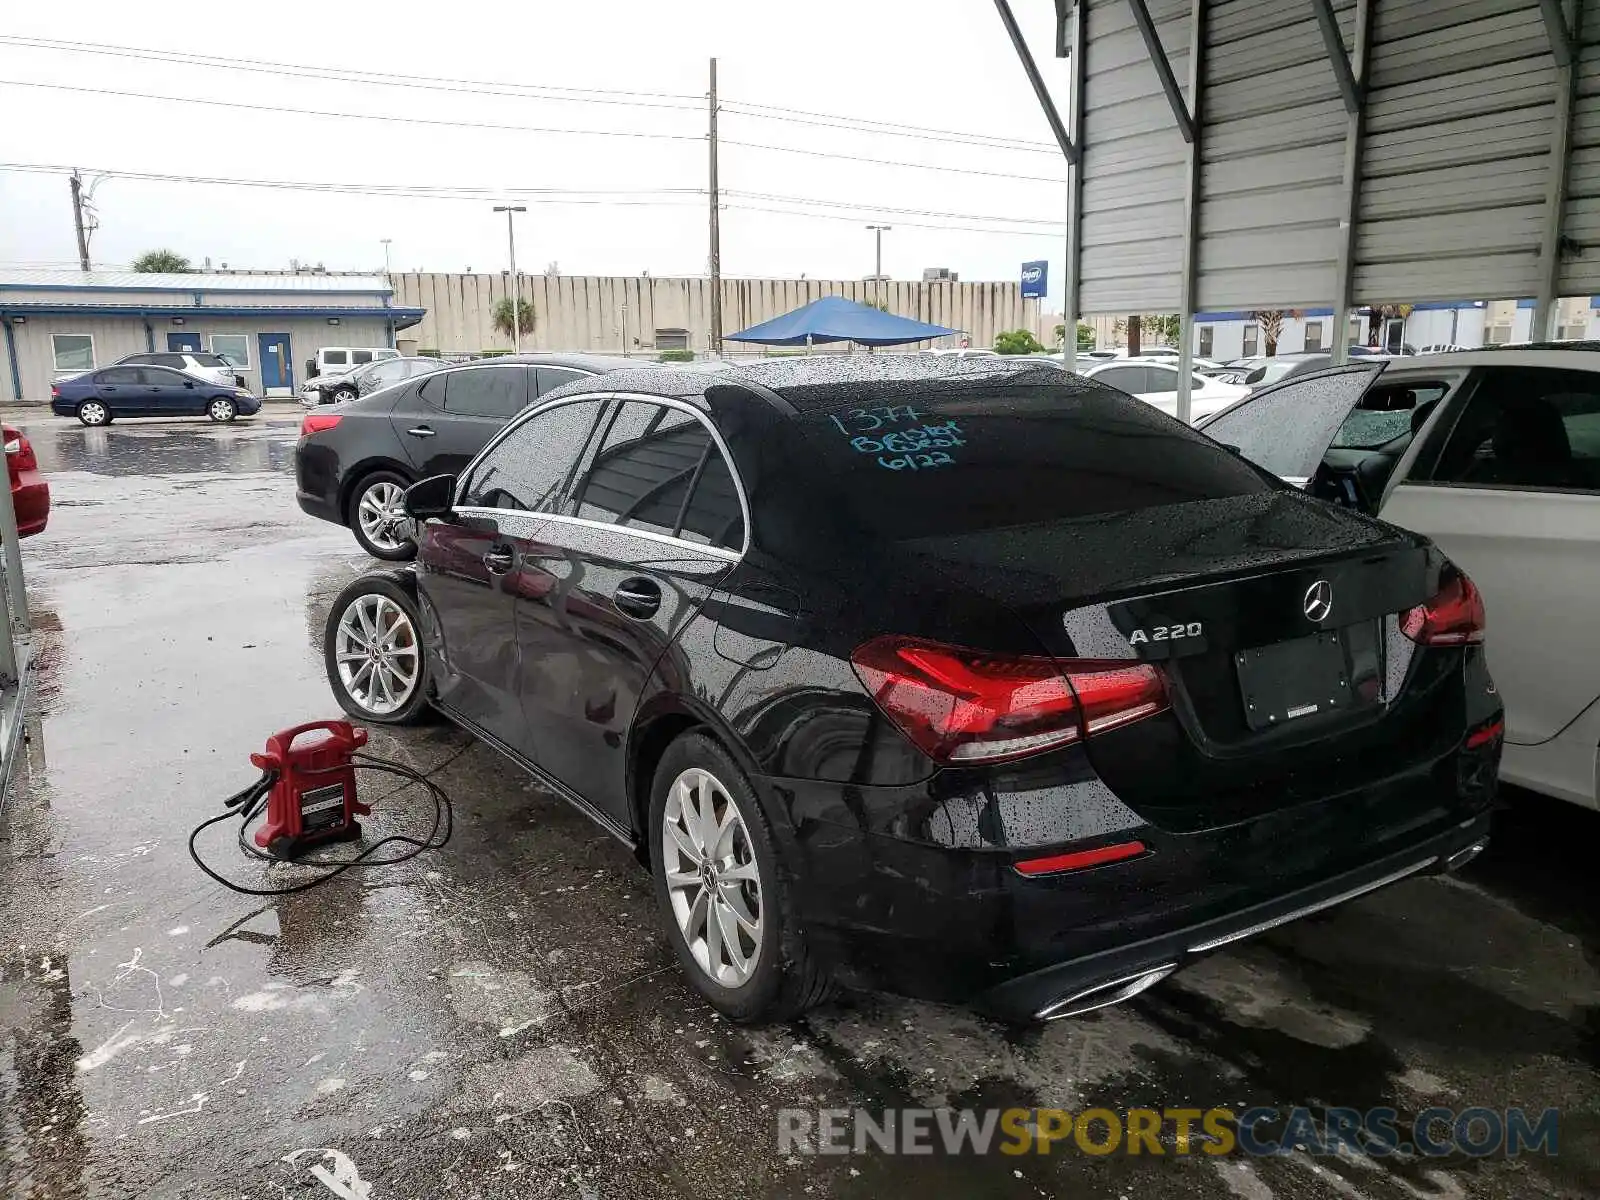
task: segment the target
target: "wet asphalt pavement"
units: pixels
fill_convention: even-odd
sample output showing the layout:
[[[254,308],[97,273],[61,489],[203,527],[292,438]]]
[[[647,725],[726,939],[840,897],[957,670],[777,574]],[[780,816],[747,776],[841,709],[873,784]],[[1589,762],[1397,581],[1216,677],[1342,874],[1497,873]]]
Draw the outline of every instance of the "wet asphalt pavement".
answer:
[[[55,495],[49,529],[23,548],[39,649],[33,720],[0,834],[0,1194],[32,1198],[103,1197],[443,1197],[1105,1197],[1538,1197],[1600,1195],[1600,926],[1592,866],[1600,814],[1515,795],[1488,854],[1458,879],[1416,879],[1216,955],[1126,1006],[1037,1030],[1009,1030],[963,1012],[886,997],[849,996],[792,1027],[746,1031],[713,1017],[682,982],[657,926],[648,881],[621,847],[488,750],[443,725],[373,736],[373,751],[437,773],[457,809],[454,841],[414,862],[275,900],[235,895],[203,878],[186,856],[188,830],[256,775],[247,758],[273,730],[337,712],[322,671],[320,632],[332,595],[370,564],[348,533],[298,512],[291,471],[298,413],[280,409],[235,425],[124,421],[97,431],[32,410],[21,414]],[[1562,1108],[1558,1155],[1519,1158],[1088,1157],[1062,1146],[1048,1157],[779,1156],[776,1109],[939,1104],[1060,1107],[1314,1105]],[[263,869],[237,852],[232,822],[205,835],[206,857],[239,881],[270,887],[305,878],[299,867]],[[425,798],[405,791],[382,800],[368,833],[425,832]],[[369,800],[391,786],[362,780]]]

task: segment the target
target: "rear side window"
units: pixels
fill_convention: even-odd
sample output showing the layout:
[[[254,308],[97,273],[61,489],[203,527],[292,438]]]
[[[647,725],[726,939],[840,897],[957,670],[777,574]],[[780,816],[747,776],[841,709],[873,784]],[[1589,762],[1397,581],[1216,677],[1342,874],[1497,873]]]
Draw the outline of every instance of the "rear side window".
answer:
[[[1443,447],[1433,480],[1467,486],[1600,491],[1600,374],[1537,368],[1488,368]]]
[[[351,353],[351,360],[353,364],[360,365],[369,363],[374,360],[372,352],[363,350],[356,350]]]
[[[509,419],[527,405],[528,370],[515,366],[464,369],[450,373],[445,379],[444,407],[447,412],[456,415]]]
[[[1149,378],[1144,366],[1112,367],[1096,373],[1094,378],[1097,383],[1132,395],[1157,390],[1149,385]]]
[[[192,382],[192,378],[173,371],[156,366],[146,366],[139,369],[140,382],[146,385],[167,387],[181,386],[186,382]]]
[[[942,390],[918,401],[886,405],[865,401],[802,414],[798,422],[832,476],[850,517],[892,540],[961,534],[1268,491],[1274,486],[1246,462],[1154,408],[1077,377],[1060,375],[1061,384],[1020,386],[994,392]]]
[[[605,402],[597,399],[558,405],[537,414],[511,431],[482,458],[463,491],[461,504],[535,512],[560,512],[566,487],[585,450]]]
[[[198,352],[191,355],[197,364],[209,368],[223,368],[228,365],[221,357],[212,353]]]
[[[346,350],[328,350],[323,352],[323,362],[329,366],[339,366],[346,365],[348,361]]]
[[[153,364],[176,369],[182,369],[187,365],[183,356],[179,354],[154,354],[147,360]]]
[[[742,514],[729,465],[704,424],[688,412],[646,402],[621,403],[590,465],[573,487],[577,516],[732,549],[741,548],[744,538]]]
[[[141,380],[141,371],[137,368],[124,366],[106,369],[98,373],[95,377],[97,384],[108,386],[129,386],[139,384]]]

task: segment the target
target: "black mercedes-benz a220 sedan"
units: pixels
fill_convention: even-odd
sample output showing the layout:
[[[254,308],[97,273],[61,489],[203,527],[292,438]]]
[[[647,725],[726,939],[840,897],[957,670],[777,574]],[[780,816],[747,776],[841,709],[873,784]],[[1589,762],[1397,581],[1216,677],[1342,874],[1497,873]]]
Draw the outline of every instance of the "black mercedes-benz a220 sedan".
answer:
[[[1148,405],[1047,364],[892,355],[793,359],[721,371],[629,370],[557,388],[515,419],[460,473],[414,484],[405,501],[421,532],[416,565],[360,578],[338,597],[327,624],[327,673],[342,706],[362,720],[404,723],[433,708],[496,747],[629,846],[652,873],[666,931],[694,988],[734,1020],[781,1020],[824,998],[833,984],[885,987],[1029,1020],[1067,1016],[1130,997],[1206,951],[1414,875],[1454,868],[1483,846],[1494,792],[1503,711],[1484,661],[1485,612],[1475,586],[1424,538],[1307,496]]]

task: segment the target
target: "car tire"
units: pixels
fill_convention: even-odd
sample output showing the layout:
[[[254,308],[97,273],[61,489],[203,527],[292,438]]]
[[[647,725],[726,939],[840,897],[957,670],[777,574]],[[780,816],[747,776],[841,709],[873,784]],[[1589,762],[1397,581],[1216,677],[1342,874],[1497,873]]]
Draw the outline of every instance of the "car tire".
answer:
[[[652,784],[648,837],[657,900],[671,944],[690,985],[716,1010],[736,1023],[771,1023],[789,1020],[826,999],[833,989],[830,974],[808,951],[781,868],[770,823],[744,773],[721,743],[702,731],[690,731],[669,745],[658,766]],[[693,866],[705,839],[697,839],[696,796],[710,800],[710,815],[721,831],[712,856],[701,854],[698,861],[712,864],[709,873]],[[733,933],[736,951],[726,950],[724,929]],[[729,872],[740,872],[730,887]]]
[[[91,427],[99,427],[109,424],[111,420],[111,413],[107,405],[99,401],[92,400],[81,403],[78,407],[76,415],[83,425]]]
[[[393,512],[412,481],[397,473],[390,471],[378,471],[361,479],[351,493],[346,507],[346,520],[359,544],[371,556],[387,561],[408,561],[416,557],[417,545],[413,538],[395,533]]]
[[[406,590],[386,575],[372,574],[357,579],[343,589],[331,607],[324,629],[324,658],[328,681],[342,709],[360,721],[395,725],[412,725],[424,722],[431,715],[426,659],[421,640],[422,624],[416,602]]]
[[[346,386],[342,386],[333,390],[331,398],[334,403],[357,399],[359,395],[357,388]]]
[[[214,423],[226,423],[231,422],[237,417],[237,406],[235,402],[225,397],[218,397],[210,401],[207,407],[207,414]]]

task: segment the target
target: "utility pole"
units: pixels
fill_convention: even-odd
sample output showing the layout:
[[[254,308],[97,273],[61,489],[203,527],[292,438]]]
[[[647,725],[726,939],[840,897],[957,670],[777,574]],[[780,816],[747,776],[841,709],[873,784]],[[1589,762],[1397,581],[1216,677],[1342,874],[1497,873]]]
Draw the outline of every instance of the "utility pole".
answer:
[[[521,307],[520,286],[516,265],[513,218],[515,213],[526,212],[526,206],[494,206],[493,212],[505,212],[507,217],[510,278],[508,290],[511,298],[511,318],[514,353],[520,354],[520,311]]]
[[[83,213],[82,181],[79,172],[75,169],[71,175],[69,183],[72,198],[77,245],[81,270],[87,272],[91,269]]]
[[[717,60],[713,56],[710,60],[709,93],[709,239],[710,303],[710,340],[712,354],[721,357],[723,345],[719,213],[717,102]]]
[[[891,231],[893,227],[886,225],[870,224],[865,227],[875,232],[875,265],[874,278],[881,281],[883,277],[882,258],[882,232]]]
[[[382,238],[380,241],[384,248],[385,260],[385,276],[389,275],[391,271],[390,247],[392,240],[391,238]]]

